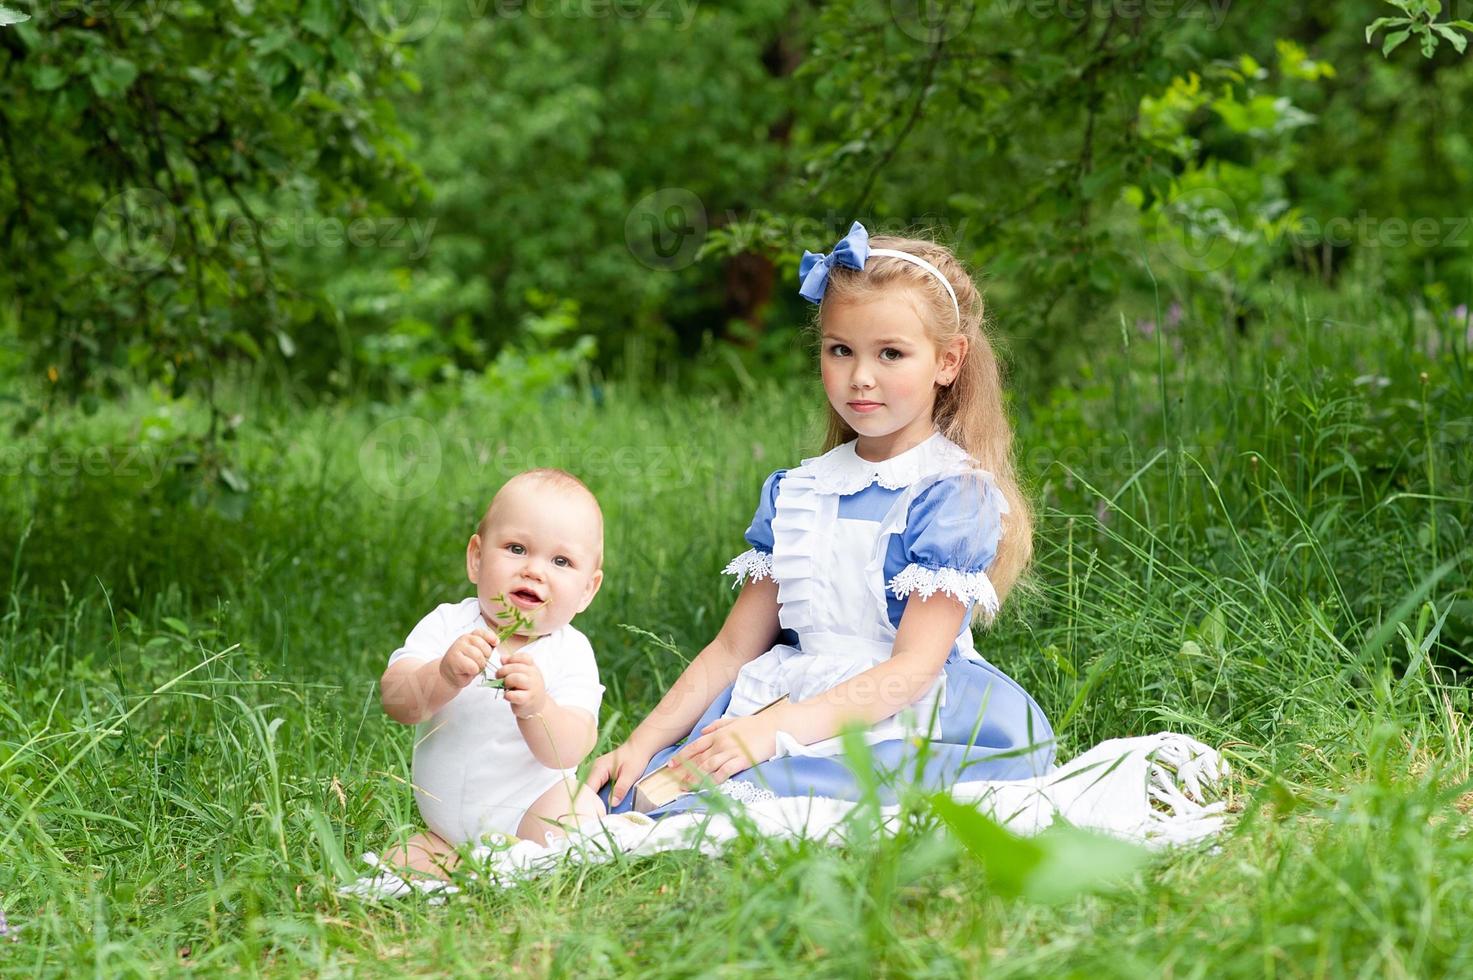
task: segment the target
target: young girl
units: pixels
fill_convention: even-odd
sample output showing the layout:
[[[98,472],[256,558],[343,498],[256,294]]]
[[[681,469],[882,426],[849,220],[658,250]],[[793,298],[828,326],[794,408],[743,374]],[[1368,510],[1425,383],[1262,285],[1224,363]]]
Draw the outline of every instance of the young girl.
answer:
[[[827,452],[767,478],[745,540],[751,548],[725,568],[743,587],[722,629],[623,745],[597,759],[589,778],[615,813],[630,808],[632,783],[664,764],[692,788],[706,776],[739,800],[812,795],[855,800],[875,775],[851,773],[839,734],[846,725],[862,725],[887,803],[900,779],[938,789],[960,780],[1023,778],[1048,772],[1053,758],[1053,731],[1039,707],[1019,685],[976,653],[970,628],[974,615],[988,623],[1032,556],[1030,511],[1017,486],[997,358],[982,329],[983,301],[970,278],[950,251],[930,241],[870,236],[858,221],[827,256],[804,252],[801,295],[819,305],[822,377],[829,404]],[[679,797],[654,815],[703,806],[699,794]]]

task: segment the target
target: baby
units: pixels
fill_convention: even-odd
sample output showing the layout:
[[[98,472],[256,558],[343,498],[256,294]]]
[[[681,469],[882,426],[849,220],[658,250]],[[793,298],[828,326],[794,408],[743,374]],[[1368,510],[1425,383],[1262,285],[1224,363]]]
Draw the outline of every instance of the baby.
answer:
[[[558,821],[576,822],[605,815],[603,805],[590,788],[577,786],[574,769],[595,745],[602,692],[592,647],[570,620],[588,607],[602,583],[603,521],[597,499],[576,477],[557,469],[537,469],[514,476],[496,494],[466,550],[467,573],[478,595],[440,606],[419,622],[390,660],[381,682],[383,708],[397,722],[417,725],[412,774],[416,801],[428,829],[386,856],[389,866],[441,877],[455,864],[455,847],[495,831],[543,842],[545,833],[561,833]],[[514,610],[532,624],[498,642],[497,634],[511,624]],[[504,682],[504,689],[488,682],[493,677]]]

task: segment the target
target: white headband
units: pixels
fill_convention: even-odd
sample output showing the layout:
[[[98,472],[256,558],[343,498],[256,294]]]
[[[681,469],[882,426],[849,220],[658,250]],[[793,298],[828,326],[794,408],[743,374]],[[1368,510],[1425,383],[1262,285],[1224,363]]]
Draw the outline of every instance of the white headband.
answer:
[[[961,322],[958,300],[953,288],[944,274],[937,267],[925,260],[913,254],[899,250],[884,248],[871,248],[868,254],[872,256],[885,256],[898,258],[916,265],[933,275],[944,287],[953,304],[954,311],[959,326]]]

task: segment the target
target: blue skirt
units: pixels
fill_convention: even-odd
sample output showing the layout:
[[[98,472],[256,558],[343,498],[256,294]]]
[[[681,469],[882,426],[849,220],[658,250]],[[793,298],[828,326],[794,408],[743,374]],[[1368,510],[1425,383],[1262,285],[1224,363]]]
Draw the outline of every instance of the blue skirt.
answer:
[[[846,755],[815,757],[783,757],[760,763],[731,777],[731,781],[747,783],[782,797],[825,797],[855,801],[874,791],[882,804],[895,803],[899,788],[909,785],[937,791],[962,781],[1023,779],[1048,773],[1054,760],[1054,732],[1042,711],[1022,687],[991,664],[966,659],[953,650],[943,667],[946,677],[945,703],[939,712],[939,737],[927,745],[903,738],[869,745],[871,772],[857,778]],[[645,776],[661,766],[704,727],[723,715],[733,693],[730,685],[715,700],[684,739],[654,755],[645,769]],[[709,809],[709,791],[684,795],[650,814],[654,817]],[[626,812],[633,806],[633,789],[610,812]],[[609,782],[598,792],[606,807],[612,786]]]

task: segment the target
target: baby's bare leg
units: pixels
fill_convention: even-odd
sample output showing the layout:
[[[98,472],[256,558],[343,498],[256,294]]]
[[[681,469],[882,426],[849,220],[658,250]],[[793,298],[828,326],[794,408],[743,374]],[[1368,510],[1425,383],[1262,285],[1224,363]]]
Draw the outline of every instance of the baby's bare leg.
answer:
[[[390,850],[381,861],[391,869],[402,874],[408,871],[408,876],[447,878],[459,859],[454,846],[432,832],[427,830],[416,835],[403,845]]]
[[[605,816],[605,808],[596,793],[586,785],[575,786],[573,780],[564,780],[545,792],[524,814],[517,832],[517,837],[542,843],[548,833],[563,837],[565,831],[557,824],[564,823],[575,825],[584,820]]]

